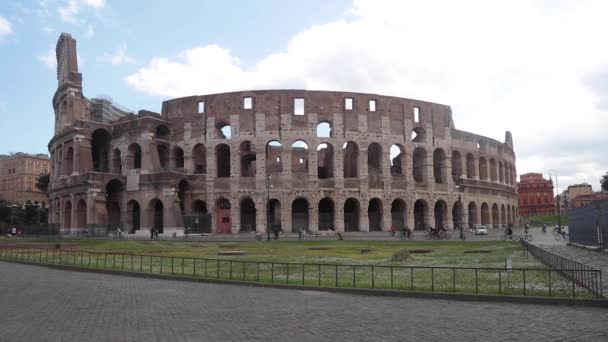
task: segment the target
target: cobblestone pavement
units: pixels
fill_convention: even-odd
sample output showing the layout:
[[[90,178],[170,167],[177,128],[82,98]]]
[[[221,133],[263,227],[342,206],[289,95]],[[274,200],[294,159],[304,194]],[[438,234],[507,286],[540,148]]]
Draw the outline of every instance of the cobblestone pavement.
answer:
[[[608,341],[608,310],[599,308],[549,306],[525,304],[470,302],[379,297],[227,285],[205,284],[57,270],[41,267],[0,262],[0,341],[256,341],[551,341]]]

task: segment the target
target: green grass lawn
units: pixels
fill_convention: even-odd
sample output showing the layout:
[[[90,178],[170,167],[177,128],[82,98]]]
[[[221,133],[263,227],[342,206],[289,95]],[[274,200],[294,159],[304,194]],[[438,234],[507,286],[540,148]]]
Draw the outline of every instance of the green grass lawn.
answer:
[[[561,225],[568,225],[568,217],[566,213],[562,213],[559,219],[557,214],[547,215],[543,215],[531,216],[527,218],[530,222],[532,226],[542,226],[544,223],[551,227],[559,223],[561,219]]]

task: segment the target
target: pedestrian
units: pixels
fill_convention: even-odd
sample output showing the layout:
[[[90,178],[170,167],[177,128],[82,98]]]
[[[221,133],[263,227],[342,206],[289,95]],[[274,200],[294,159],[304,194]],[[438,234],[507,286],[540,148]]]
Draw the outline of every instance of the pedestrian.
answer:
[[[276,228],[274,230],[274,239],[277,240],[279,239],[279,230],[280,229]]]
[[[527,222],[524,227],[525,231],[526,236],[528,233],[529,224],[528,226]]]
[[[154,228],[154,237],[157,241],[158,239],[158,229],[156,228]]]
[[[298,239],[300,240],[302,239],[303,231],[302,233],[302,228],[299,228],[298,231]]]
[[[154,240],[154,228],[150,228],[150,239],[153,240]]]
[[[547,233],[546,232],[547,225],[545,224],[543,224],[542,231],[543,233]]]

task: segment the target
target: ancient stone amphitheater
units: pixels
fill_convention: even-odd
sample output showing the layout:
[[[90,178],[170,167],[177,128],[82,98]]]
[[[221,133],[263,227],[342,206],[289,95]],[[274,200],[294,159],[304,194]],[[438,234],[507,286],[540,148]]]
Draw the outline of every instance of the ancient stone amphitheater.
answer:
[[[81,78],[77,65],[75,39],[63,33],[57,44],[59,86],[53,100],[56,118],[55,134],[49,144],[52,162],[52,172],[50,192],[51,220],[65,231],[86,228],[99,234],[117,226],[137,234],[147,234],[152,226],[165,234],[182,231],[186,225],[196,232],[219,233],[266,232],[267,227],[289,232],[298,230],[375,231],[405,227],[424,230],[426,225],[451,229],[483,224],[494,228],[518,221],[515,158],[511,134],[506,132],[504,142],[456,129],[449,106],[411,99],[349,92],[290,90],[260,90],[184,97],[163,102],[161,114],[144,111],[129,113],[116,119],[104,119],[95,114],[95,102],[83,96]]]

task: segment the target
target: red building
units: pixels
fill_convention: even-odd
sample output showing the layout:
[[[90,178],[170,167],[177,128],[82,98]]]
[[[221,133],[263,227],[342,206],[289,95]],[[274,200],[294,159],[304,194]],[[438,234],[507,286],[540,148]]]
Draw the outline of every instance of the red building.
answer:
[[[519,212],[521,216],[526,216],[548,214],[553,214],[555,211],[552,179],[548,180],[544,179],[541,173],[528,173],[520,175],[520,182],[517,183],[518,187],[518,192]]]

